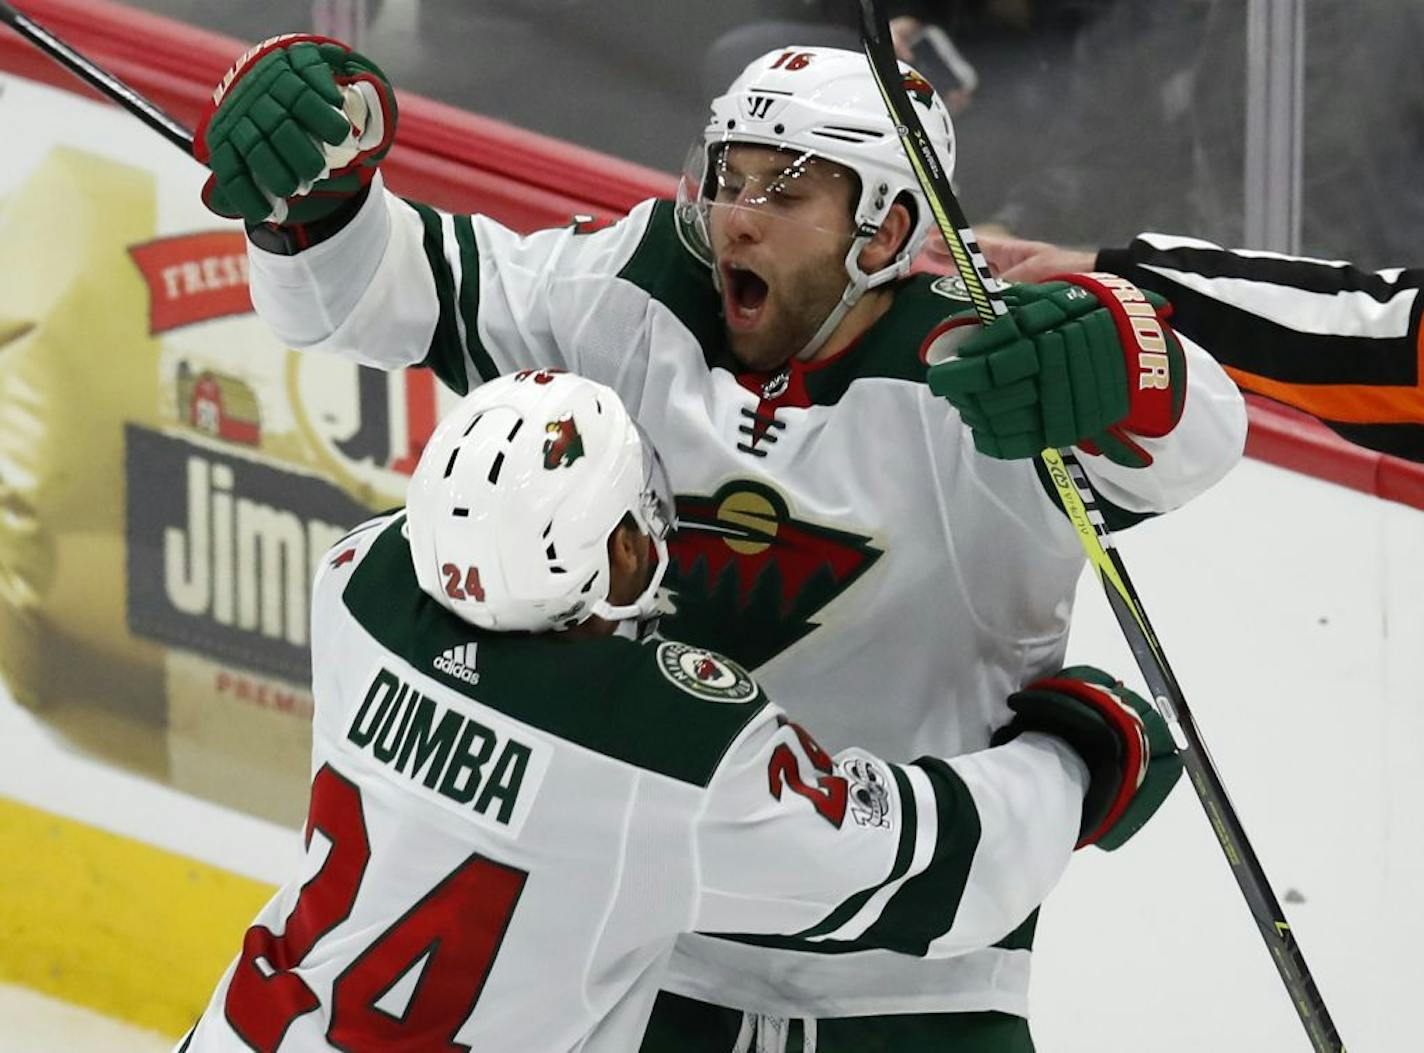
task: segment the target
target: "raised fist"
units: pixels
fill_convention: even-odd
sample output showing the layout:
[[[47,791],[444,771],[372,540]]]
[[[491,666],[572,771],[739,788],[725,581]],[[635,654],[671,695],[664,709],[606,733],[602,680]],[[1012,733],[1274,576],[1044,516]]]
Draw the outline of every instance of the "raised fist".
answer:
[[[396,100],[386,77],[374,63],[337,41],[310,35],[287,35],[266,40],[238,59],[213,92],[212,103],[196,132],[194,153],[213,173],[202,191],[205,204],[218,215],[243,219],[250,225],[268,222],[289,225],[307,224],[327,216],[367,185],[393,142],[397,118]]]
[[[1151,465],[1151,455],[1137,440],[1165,436],[1177,425],[1185,403],[1187,358],[1167,321],[1171,307],[1160,297],[1111,274],[1072,274],[1042,285],[1013,285],[1005,295],[1009,313],[984,328],[973,315],[951,318],[933,332],[924,347],[929,387],[957,407],[980,452],[999,459],[1030,459],[1044,449],[1074,446],[1132,468]]]

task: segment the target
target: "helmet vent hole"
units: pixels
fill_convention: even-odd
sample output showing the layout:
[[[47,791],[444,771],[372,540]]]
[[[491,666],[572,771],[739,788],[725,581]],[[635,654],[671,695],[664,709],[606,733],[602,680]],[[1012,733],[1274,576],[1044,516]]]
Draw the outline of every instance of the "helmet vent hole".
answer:
[[[504,460],[504,453],[501,451],[495,458],[492,464],[488,477],[489,483],[494,484],[497,482]]]
[[[463,436],[467,437],[482,418],[484,414],[480,413],[475,416],[467,427],[463,434]]]
[[[448,478],[451,476],[460,452],[460,448],[456,447],[451,453],[444,471],[444,478]]]
[[[774,134],[780,135],[784,133],[785,129],[784,124],[778,123],[773,127]]]
[[[471,511],[467,508],[455,508],[451,510],[454,517],[467,518]]]
[[[884,134],[876,129],[848,126],[825,125],[813,130],[811,134],[819,137],[840,141],[860,144],[874,142],[884,138]]]
[[[523,418],[519,418],[515,423],[510,432],[508,433],[506,441],[512,441],[521,429],[523,422]]]

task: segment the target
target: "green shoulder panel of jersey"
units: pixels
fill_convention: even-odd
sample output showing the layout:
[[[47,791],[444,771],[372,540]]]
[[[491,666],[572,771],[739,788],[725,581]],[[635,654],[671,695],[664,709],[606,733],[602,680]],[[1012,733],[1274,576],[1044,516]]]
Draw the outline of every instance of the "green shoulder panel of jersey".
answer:
[[[921,356],[921,348],[930,332],[947,318],[973,310],[969,300],[958,295],[949,279],[918,273],[893,285],[894,298],[888,310],[866,331],[851,353],[842,355],[806,374],[807,391],[813,403],[823,405],[835,404],[856,380],[877,378],[901,380],[914,383],[925,383],[927,367]]]
[[[754,681],[736,663],[704,650],[657,639],[638,644],[622,638],[570,639],[556,634],[489,633],[466,623],[425,595],[417,584],[400,515],[374,541],[343,592],[343,602],[356,621],[383,646],[406,664],[485,706],[539,730],[636,767],[694,785],[706,786],[728,748],[768,701]]]
[[[635,285],[669,310],[697,340],[709,367],[720,365],[735,369],[727,343],[721,312],[721,302],[712,278],[709,249],[696,230],[672,201],[660,200],[655,203],[641,242],[617,276]]]

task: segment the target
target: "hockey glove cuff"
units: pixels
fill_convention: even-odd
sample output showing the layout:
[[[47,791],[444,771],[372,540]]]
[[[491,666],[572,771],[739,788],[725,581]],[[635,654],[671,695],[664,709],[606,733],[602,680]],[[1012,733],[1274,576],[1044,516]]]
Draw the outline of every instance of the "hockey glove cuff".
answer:
[[[335,40],[313,35],[288,35],[269,39],[242,56],[218,85],[195,136],[194,155],[212,170],[202,196],[207,207],[222,216],[244,219],[250,226],[265,222],[287,225],[310,224],[334,213],[367,185],[393,141],[397,120],[396,100],[387,78],[374,63]]]
[[[1045,448],[1074,446],[1135,468],[1151,464],[1151,455],[1134,439],[1167,435],[1181,417],[1186,385],[1185,355],[1165,319],[1171,310],[1164,300],[1111,275],[1070,275],[1042,285],[1014,285],[1005,296],[1010,312],[986,328],[973,317],[952,318],[932,332],[922,349],[931,390],[949,400],[960,411],[981,453],[1001,459],[1031,458]]]
[[[991,743],[999,746],[1026,731],[1041,731],[1063,739],[1085,760],[1091,780],[1084,801],[1078,848],[1094,843],[1106,850],[1116,849],[1132,837],[1156,811],[1181,775],[1182,763],[1166,723],[1150,704],[1107,674],[1090,666],[1068,667],[1054,677],[1038,680],[1010,696],[1007,703],[1016,716],[992,736]]]

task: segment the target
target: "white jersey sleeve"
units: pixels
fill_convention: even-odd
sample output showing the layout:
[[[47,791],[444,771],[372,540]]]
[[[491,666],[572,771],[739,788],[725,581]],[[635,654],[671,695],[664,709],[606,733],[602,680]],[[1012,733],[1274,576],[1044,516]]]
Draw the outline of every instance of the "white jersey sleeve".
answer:
[[[288,257],[248,244],[251,288],[255,310],[291,347],[330,350],[357,362],[386,370],[427,364],[455,391],[463,393],[485,379],[522,368],[555,367],[575,371],[615,387],[625,396],[640,390],[649,346],[647,296],[635,283],[616,281],[641,244],[656,202],[643,202],[621,221],[598,229],[573,225],[520,235],[485,216],[453,215],[403,200],[386,190],[378,174],[364,205],[345,228],[325,241]]]
[[[1244,452],[1248,421],[1243,398],[1234,382],[1212,356],[1190,338],[1178,333],[1186,358],[1187,389],[1180,421],[1168,435],[1157,438],[1134,436],[1134,441],[1153,457],[1152,465],[1142,469],[1118,465],[1106,457],[1078,452],[1078,458],[1098,495],[1129,514],[1158,513],[1174,510],[1221,480],[1240,460]]]
[[[892,764],[855,748],[830,758],[805,731],[773,706],[734,745],[713,780],[696,842],[699,887],[698,912],[690,927],[701,932],[780,934],[808,944],[889,949],[922,956],[949,957],[989,945],[1021,924],[1060,879],[1076,840],[1088,775],[1081,759],[1064,743],[1048,735],[1026,734],[1008,745],[950,759],[924,758],[909,764]]]

